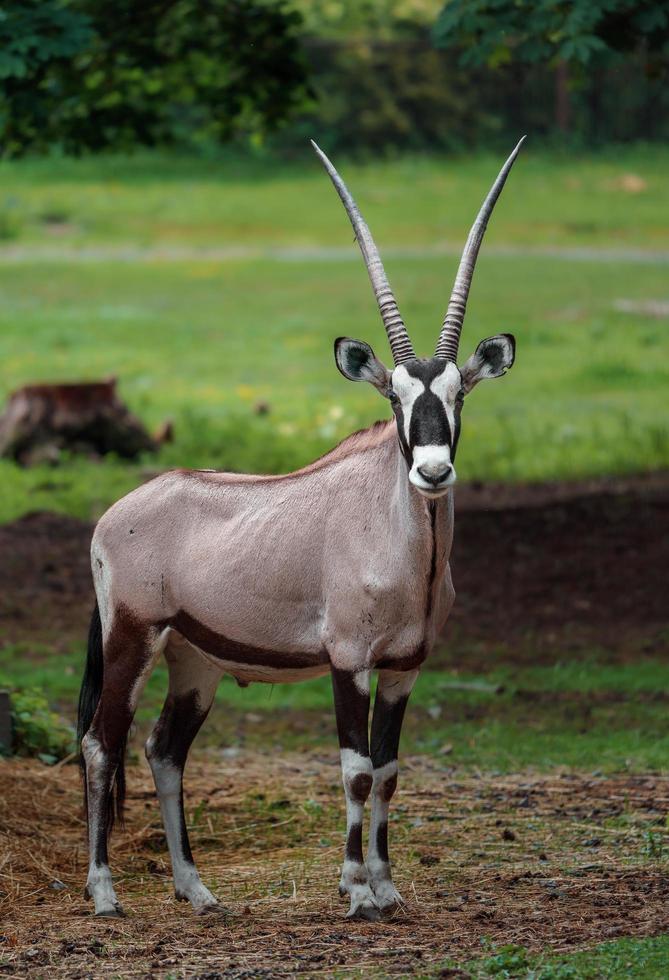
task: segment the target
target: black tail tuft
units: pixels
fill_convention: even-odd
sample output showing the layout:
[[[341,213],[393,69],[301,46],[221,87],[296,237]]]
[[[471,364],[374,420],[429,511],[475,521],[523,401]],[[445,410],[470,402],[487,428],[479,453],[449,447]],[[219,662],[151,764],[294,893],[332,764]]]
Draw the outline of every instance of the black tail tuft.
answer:
[[[87,657],[83,679],[79,697],[77,735],[79,745],[90,727],[102,692],[103,678],[103,658],[102,629],[99,608],[96,602],[89,627]],[[80,752],[80,765],[85,769],[85,760]]]
[[[81,749],[81,742],[88,731],[95,715],[102,692],[104,671],[102,628],[98,604],[96,603],[89,628],[87,658],[79,697],[78,710],[77,737],[80,748],[79,761],[84,779],[84,800],[87,807],[86,776],[86,767],[84,755]],[[116,817],[119,823],[123,823],[123,812],[126,788],[125,779],[125,765],[126,735],[119,749],[114,780],[107,804],[106,818],[108,830],[112,828]]]

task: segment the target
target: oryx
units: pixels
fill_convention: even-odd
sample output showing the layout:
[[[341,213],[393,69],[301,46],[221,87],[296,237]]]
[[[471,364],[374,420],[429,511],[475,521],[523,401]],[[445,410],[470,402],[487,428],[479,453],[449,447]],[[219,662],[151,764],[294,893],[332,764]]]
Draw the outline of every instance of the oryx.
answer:
[[[343,203],[361,249],[391,347],[395,368],[386,369],[366,343],[342,337],[334,341],[337,367],[348,380],[369,382],[390,402],[394,417],[350,436],[328,454],[297,472],[277,477],[185,470],[168,472],[139,487],[110,508],[96,526],[90,553],[97,600],[91,625],[86,670],[80,698],[79,725],[86,784],[90,861],[86,889],[98,915],[122,915],[108,867],[107,842],[115,811],[121,812],[124,794],[124,748],[140,690],[161,653],[169,666],[169,693],[145,749],[154,777],[171,857],[176,895],[200,911],[216,907],[216,899],[199,878],[191,853],[183,810],[182,775],[189,748],[210,708],[222,673],[231,674],[243,685],[251,681],[291,682],[331,673],[346,801],[347,835],[339,892],[350,895],[349,917],[375,918],[401,901],[391,877],[387,840],[388,809],[396,787],[399,734],[410,690],[455,600],[449,567],[453,527],[454,464],[464,396],[482,379],[502,376],[514,361],[515,338],[503,333],[482,341],[460,368],[457,363],[459,340],[475,263],[487,222],[521,145],[522,139],[499,173],[469,233],[434,356],[424,359],[416,356],[368,228],[340,176],[322,151],[313,144]],[[362,831],[363,807],[372,794],[368,855],[363,857]],[[378,670],[378,686],[369,734],[370,673]]]

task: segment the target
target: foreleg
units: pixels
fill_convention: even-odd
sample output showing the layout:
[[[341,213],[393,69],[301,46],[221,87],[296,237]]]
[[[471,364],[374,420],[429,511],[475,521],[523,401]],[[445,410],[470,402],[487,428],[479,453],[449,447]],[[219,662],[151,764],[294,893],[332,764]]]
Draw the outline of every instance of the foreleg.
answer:
[[[369,693],[370,671],[351,672],[332,667],[332,678],[336,717],[340,748],[342,775],[346,798],[347,829],[346,834],[346,847],[339,889],[342,896],[346,894],[350,896],[349,918],[375,919],[379,917],[379,909],[370,885],[367,869],[364,863],[362,844],[362,829],[364,806],[372,786],[372,763],[369,751],[368,722],[370,697]]]
[[[418,675],[418,671],[401,672],[380,670],[372,720],[371,741],[371,757],[373,765],[372,808],[367,863],[370,882],[381,911],[388,911],[403,901],[392,881],[388,847],[388,824],[389,804],[396,790],[398,769],[398,751],[403,718],[410,693]]]

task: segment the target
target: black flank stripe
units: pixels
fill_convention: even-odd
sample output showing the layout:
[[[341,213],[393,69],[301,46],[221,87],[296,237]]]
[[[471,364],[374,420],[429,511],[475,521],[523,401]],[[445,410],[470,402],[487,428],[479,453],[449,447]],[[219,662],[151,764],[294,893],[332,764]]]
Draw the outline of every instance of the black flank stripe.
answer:
[[[295,669],[306,668],[328,663],[327,653],[323,650],[312,653],[297,651],[274,651],[262,648],[256,648],[231,639],[213,631],[183,610],[162,625],[171,626],[197,647],[207,653],[220,659],[244,665],[254,665],[277,669]]]

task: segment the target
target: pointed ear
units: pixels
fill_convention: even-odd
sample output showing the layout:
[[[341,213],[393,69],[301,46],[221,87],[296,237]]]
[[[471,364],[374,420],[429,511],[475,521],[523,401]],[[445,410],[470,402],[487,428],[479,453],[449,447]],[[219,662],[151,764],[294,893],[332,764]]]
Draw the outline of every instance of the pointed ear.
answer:
[[[374,385],[380,393],[387,397],[391,379],[391,372],[376,357],[371,347],[367,344],[361,341],[340,337],[335,342],[334,347],[335,359],[339,370],[348,379],[354,381],[367,381]]]
[[[463,380],[465,395],[481,380],[495,378],[504,374],[513,365],[515,357],[515,337],[510,334],[499,334],[481,341],[473,355],[467,360],[460,370]]]

